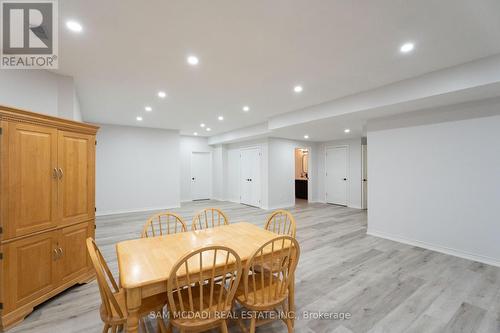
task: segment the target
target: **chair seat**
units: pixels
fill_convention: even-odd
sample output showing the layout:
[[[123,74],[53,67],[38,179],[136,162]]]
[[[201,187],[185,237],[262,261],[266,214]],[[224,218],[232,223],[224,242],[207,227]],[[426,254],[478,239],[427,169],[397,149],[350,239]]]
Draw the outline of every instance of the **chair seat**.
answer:
[[[172,314],[173,305],[169,304],[169,307],[171,323],[175,326],[186,328],[195,327],[202,325],[210,325],[210,323],[218,324],[221,318],[221,312],[230,312],[232,304],[227,304],[223,307],[217,308],[218,299],[224,299],[227,294],[227,290],[225,288],[221,288],[220,284],[214,283],[213,291],[212,292],[213,296],[211,298],[211,289],[210,284],[204,284],[202,288],[199,284],[191,287],[192,304],[194,306],[191,309],[189,292],[188,288],[184,288],[173,293],[173,297],[175,302],[175,307],[178,314],[184,309],[184,314],[191,315],[191,317],[182,317],[176,318],[175,314]],[[192,313],[202,313],[202,316],[193,316]],[[179,293],[182,300],[183,307],[181,307],[181,302],[179,298]],[[202,294],[200,288],[204,289]],[[212,304],[210,304],[210,299],[212,299]],[[203,294],[203,298],[199,296]]]
[[[272,307],[283,302],[287,298],[288,292],[287,288],[283,286],[283,282],[272,274],[272,287],[269,281],[271,275],[268,273],[255,272],[255,289],[254,286],[254,279],[251,274],[248,278],[248,298],[245,297],[245,290],[244,283],[240,283],[236,292],[235,299],[246,308],[256,310]],[[285,291],[284,296],[277,299],[273,296],[276,295],[278,290],[283,291],[283,287]],[[262,280],[264,278],[264,285],[263,287]]]
[[[114,293],[115,298],[121,310],[125,317],[124,318],[119,315],[112,306],[112,316],[110,317],[106,316],[104,305],[102,303],[100,310],[101,315],[101,319],[106,322],[113,323],[125,323],[127,315],[126,299],[126,295],[124,289],[120,289],[118,293]],[[141,306],[139,310],[139,317],[143,317],[147,315],[152,312],[158,312],[162,310],[167,301],[167,293],[162,293],[142,299]]]

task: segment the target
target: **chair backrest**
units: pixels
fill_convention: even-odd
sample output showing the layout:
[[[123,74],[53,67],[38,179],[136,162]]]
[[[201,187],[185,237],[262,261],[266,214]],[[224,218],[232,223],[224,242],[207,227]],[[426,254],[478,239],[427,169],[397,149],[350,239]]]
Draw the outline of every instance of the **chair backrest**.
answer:
[[[187,227],[185,223],[180,216],[172,212],[163,212],[154,215],[148,219],[143,229],[141,237],[144,238],[149,237],[153,237],[187,231]]]
[[[125,317],[113,293],[119,292],[119,288],[100,251],[92,238],[88,237],[86,242],[88,252],[95,270],[101,298],[106,316],[112,317],[115,312],[120,318],[124,319]]]
[[[224,212],[217,208],[206,208],[195,215],[192,222],[192,230],[200,230],[204,229],[211,228],[222,225],[229,225],[229,220]]]
[[[265,225],[265,229],[276,233],[282,235],[287,235],[296,238],[296,224],[295,219],[291,213],[285,210],[276,210],[269,216]]]
[[[195,318],[214,318],[214,316],[229,312],[232,306],[232,302],[240,280],[242,271],[241,259],[235,251],[227,247],[214,245],[191,251],[178,260],[172,269],[167,284],[167,290],[170,310],[175,318],[183,313],[188,313]],[[217,277],[223,277],[220,281],[215,281]],[[208,311],[203,313],[200,311]]]
[[[289,284],[292,283],[291,279],[296,269],[300,254],[300,248],[296,239],[290,236],[279,236],[262,245],[258,250],[256,250],[247,262],[243,271],[244,295],[247,303],[255,308],[268,308],[281,303],[287,298]]]

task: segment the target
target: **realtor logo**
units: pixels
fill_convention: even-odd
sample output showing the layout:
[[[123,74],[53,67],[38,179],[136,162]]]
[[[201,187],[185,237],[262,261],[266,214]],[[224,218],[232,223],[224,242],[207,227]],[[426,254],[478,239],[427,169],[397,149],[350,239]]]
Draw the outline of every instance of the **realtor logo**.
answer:
[[[58,33],[57,0],[34,0],[28,1],[2,0],[1,2],[1,55],[0,67],[3,69],[58,69]]]

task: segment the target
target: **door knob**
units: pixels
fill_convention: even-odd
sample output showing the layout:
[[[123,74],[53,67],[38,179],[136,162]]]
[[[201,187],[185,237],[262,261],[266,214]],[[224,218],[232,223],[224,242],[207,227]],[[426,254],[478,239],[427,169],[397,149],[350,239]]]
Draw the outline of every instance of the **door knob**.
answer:
[[[348,178],[343,178],[344,181],[348,180],[346,179]]]
[[[192,180],[195,180],[194,176],[193,178],[192,176]]]
[[[366,182],[367,180],[368,179],[363,179],[363,182]]]

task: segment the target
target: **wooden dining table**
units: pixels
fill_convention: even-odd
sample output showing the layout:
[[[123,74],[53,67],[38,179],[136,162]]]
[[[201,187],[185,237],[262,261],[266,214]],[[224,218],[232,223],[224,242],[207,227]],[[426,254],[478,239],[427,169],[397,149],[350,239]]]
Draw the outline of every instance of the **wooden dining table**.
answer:
[[[126,302],[128,314],[126,326],[127,332],[134,333],[138,331],[139,318],[138,311],[144,298],[166,292],[167,288],[167,280],[174,265],[183,255],[193,250],[210,245],[222,245],[233,249],[239,254],[243,267],[251,255],[265,243],[279,235],[249,223],[242,222],[208,229],[185,232],[157,237],[129,240],[118,243],[116,247],[119,268],[120,284],[126,294]],[[294,295],[295,281],[292,275],[289,290],[289,310],[295,312]]]

